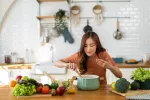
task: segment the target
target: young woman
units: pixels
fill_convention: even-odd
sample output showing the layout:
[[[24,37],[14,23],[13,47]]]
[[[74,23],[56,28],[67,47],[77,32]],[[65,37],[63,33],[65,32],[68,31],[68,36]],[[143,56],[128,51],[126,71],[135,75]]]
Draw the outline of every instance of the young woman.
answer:
[[[88,32],[83,35],[79,52],[78,52],[74,54],[69,57],[62,59],[58,60],[55,64],[55,66],[60,67],[68,67],[73,70],[75,70],[79,69],[79,72],[82,74],[91,74],[98,75],[100,77],[104,77],[104,80],[101,80],[100,83],[103,84],[107,84],[106,75],[106,69],[109,69],[116,77],[120,78],[122,77],[122,73],[121,72],[109,55],[106,51],[102,46],[99,39],[98,35],[94,32]]]

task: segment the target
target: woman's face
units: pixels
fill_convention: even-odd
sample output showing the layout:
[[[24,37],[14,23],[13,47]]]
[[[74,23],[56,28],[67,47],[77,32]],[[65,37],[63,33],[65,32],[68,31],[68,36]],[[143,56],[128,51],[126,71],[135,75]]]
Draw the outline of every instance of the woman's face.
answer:
[[[96,50],[96,45],[94,41],[90,38],[89,37],[86,41],[84,46],[84,50],[87,56],[91,56],[95,54]]]

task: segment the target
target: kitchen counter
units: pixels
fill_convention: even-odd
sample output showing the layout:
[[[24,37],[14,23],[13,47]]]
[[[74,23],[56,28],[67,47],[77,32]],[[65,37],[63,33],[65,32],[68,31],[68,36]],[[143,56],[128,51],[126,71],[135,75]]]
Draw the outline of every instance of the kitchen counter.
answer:
[[[105,85],[101,86],[100,87],[98,90],[94,91],[77,91],[77,93],[75,94],[66,94],[66,93],[62,96],[56,96],[42,97],[34,98],[36,97],[29,98],[31,97],[27,98],[17,98],[13,96],[11,96],[11,89],[7,86],[0,86],[0,100],[101,100],[99,99],[104,100],[126,100],[126,98],[122,96],[115,94],[109,91],[109,86]]]
[[[31,69],[33,64],[34,63],[30,64],[0,64],[0,69],[5,69],[3,68],[10,69]],[[140,63],[136,64],[130,64],[120,63],[122,64],[118,64],[116,65],[120,68],[136,68],[140,67],[145,68],[150,68],[150,63],[149,65],[147,64]]]

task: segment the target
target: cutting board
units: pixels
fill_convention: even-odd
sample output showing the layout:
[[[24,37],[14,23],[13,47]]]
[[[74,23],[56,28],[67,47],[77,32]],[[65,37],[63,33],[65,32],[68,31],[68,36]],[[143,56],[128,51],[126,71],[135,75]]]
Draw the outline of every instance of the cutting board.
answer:
[[[34,94],[30,96],[17,96],[17,98],[36,98],[34,97],[38,98],[41,97],[39,98],[46,97],[51,97],[53,95],[49,94]]]
[[[150,94],[150,90],[129,90],[129,91],[125,93],[121,93],[114,90],[109,90],[112,92],[122,96],[131,96],[143,94]]]

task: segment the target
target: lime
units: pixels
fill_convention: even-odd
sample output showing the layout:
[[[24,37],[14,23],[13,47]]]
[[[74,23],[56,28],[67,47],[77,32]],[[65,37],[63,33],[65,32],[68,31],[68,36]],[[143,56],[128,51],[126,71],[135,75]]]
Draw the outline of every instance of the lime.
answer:
[[[24,76],[20,79],[23,80],[27,81],[28,80],[28,76]]]
[[[112,90],[116,90],[115,87],[116,82],[112,82],[111,85]]]

